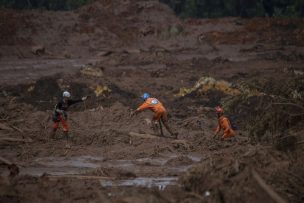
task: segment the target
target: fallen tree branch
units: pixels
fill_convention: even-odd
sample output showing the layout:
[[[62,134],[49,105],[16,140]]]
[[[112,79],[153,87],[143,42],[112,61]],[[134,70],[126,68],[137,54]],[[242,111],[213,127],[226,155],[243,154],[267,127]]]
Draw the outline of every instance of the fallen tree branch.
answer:
[[[0,162],[6,164],[6,165],[10,165],[13,163],[11,162],[6,159],[2,157],[0,157]]]
[[[271,187],[266,184],[266,183],[261,177],[255,170],[252,170],[252,174],[254,179],[256,180],[259,185],[273,200],[278,203],[287,203],[287,201],[286,201],[275,192]]]
[[[114,178],[112,177],[97,176],[93,176],[77,175],[43,175],[43,177],[46,177],[50,179],[54,179],[67,178],[83,180],[114,180]]]
[[[301,177],[293,173],[289,172],[288,173],[289,175],[294,177],[301,181],[303,184],[304,180],[302,177]]]
[[[15,126],[11,125],[10,126],[10,127],[21,133],[24,133],[24,131]]]
[[[5,138],[0,138],[0,142],[4,141],[5,143],[5,141],[12,142],[19,142],[30,143],[34,141],[31,139],[21,139],[15,138],[3,137]]]
[[[295,144],[304,144],[304,140],[302,141],[300,141]]]

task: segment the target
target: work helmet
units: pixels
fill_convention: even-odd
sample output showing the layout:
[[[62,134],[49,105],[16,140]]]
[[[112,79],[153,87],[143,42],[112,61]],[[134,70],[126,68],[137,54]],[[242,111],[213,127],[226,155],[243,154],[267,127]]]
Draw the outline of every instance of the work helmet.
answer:
[[[219,106],[215,107],[216,114],[217,113],[223,113],[223,109]]]
[[[71,95],[68,91],[64,91],[63,93],[63,97],[65,97],[70,98],[71,96]]]
[[[145,102],[150,96],[150,94],[149,93],[144,93],[142,96],[142,98]]]

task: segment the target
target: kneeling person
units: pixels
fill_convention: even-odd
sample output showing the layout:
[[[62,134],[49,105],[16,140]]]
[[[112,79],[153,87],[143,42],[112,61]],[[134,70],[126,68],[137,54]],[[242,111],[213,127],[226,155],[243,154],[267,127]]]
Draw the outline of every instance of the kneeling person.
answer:
[[[67,114],[66,112],[71,105],[84,101],[88,98],[87,97],[83,97],[80,99],[74,100],[70,99],[71,96],[69,92],[65,91],[64,93],[63,91],[63,99],[57,103],[54,110],[52,119],[53,121],[53,130],[51,134],[51,136],[53,139],[58,128],[60,123],[62,124],[64,133],[65,133],[66,138],[68,138],[69,125],[67,122]]]
[[[222,139],[227,138],[233,137],[235,134],[235,132],[232,128],[230,120],[226,117],[224,115],[223,109],[219,106],[215,108],[216,113],[218,118],[218,125],[215,131],[214,137],[215,137],[219,134],[221,130],[223,130],[223,134],[221,136]]]
[[[152,127],[155,133],[159,135],[158,130],[157,124],[159,124],[160,126],[161,136],[163,136],[162,127],[161,128],[161,124],[162,122],[170,134],[176,138],[177,138],[178,133],[174,133],[170,128],[168,124],[167,110],[166,112],[166,110],[160,101],[155,98],[149,97],[151,96],[147,93],[144,93],[142,97],[142,98],[144,101],[144,103],[140,106],[133,112],[132,111],[131,116],[135,115],[142,111],[146,109],[150,109],[154,114],[152,120]]]

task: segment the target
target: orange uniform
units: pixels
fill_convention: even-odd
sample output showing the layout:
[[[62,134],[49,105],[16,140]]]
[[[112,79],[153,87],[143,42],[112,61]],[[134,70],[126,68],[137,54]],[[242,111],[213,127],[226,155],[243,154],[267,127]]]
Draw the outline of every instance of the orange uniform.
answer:
[[[234,130],[231,127],[231,126],[230,122],[228,118],[224,116],[221,116],[218,120],[218,126],[215,131],[215,133],[219,133],[222,128],[224,132],[224,134],[223,132],[222,138],[226,138],[233,137],[235,134]]]
[[[146,109],[149,109],[155,113],[153,117],[154,122],[155,121],[159,121],[160,119],[167,120],[167,112],[162,103],[155,98],[148,98],[141,106],[137,108],[137,111],[142,111]]]
[[[61,122],[63,127],[63,131],[66,132],[70,131],[69,130],[69,126],[67,122],[63,116],[59,115],[58,118],[58,119],[55,123],[54,121],[53,128],[53,129],[57,129],[59,127],[59,123]]]

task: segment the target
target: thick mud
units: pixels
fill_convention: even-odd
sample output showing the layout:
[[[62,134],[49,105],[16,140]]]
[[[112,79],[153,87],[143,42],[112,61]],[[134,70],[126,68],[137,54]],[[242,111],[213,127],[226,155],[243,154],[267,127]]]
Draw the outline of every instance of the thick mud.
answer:
[[[99,1],[72,12],[26,11],[0,10],[0,20],[9,19],[0,24],[0,93],[0,156],[19,166],[19,173],[16,177],[9,176],[11,163],[0,163],[0,202],[222,202],[275,202],[277,197],[287,202],[304,202],[304,195],[303,131],[304,78],[303,19],[256,18],[252,19],[226,18],[222,19],[184,20],[178,19],[168,7],[156,1]],[[147,91],[162,102],[168,110],[169,125],[180,134],[174,140],[164,128],[165,137],[154,136],[151,127],[152,112],[146,111],[134,117],[129,114],[141,104],[140,94]],[[70,129],[68,141],[60,128],[54,138],[50,138],[52,111],[64,90],[69,90],[74,98],[90,95],[87,101],[72,106],[67,113]],[[236,137],[223,141],[213,136],[217,121],[213,108],[222,104],[226,114],[235,118],[238,128]],[[6,25],[11,27],[10,31],[1,27]]]

